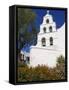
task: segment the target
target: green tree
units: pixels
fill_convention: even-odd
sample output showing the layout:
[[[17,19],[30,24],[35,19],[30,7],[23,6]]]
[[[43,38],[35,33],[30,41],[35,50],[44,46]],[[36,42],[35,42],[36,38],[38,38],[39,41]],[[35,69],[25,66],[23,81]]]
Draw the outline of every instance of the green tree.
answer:
[[[58,79],[65,79],[65,60],[63,56],[62,55],[57,58],[57,60],[56,71],[57,75],[56,73]]]
[[[20,8],[18,8],[18,48],[20,52],[21,48],[25,45],[25,43],[31,42],[29,41],[35,36],[36,38],[37,31],[35,26],[34,26],[34,30],[32,25],[35,25],[34,23],[35,18],[36,16],[35,12],[32,11],[32,9]],[[32,32],[30,33],[28,30],[29,25],[31,25],[32,28]],[[34,33],[35,33],[35,34],[34,35]],[[32,36],[33,36],[33,37],[32,38]]]

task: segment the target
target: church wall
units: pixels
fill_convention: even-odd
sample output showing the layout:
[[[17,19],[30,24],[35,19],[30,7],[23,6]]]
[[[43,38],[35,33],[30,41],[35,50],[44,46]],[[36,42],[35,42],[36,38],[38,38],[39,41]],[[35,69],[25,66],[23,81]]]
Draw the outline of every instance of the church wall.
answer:
[[[57,62],[56,63],[57,56],[58,58],[61,53],[60,51],[56,50],[45,49],[44,47],[44,49],[36,47],[32,47],[30,51],[30,66],[33,66],[34,67],[38,65],[38,64],[43,65],[41,64],[46,65],[50,67],[55,67]]]

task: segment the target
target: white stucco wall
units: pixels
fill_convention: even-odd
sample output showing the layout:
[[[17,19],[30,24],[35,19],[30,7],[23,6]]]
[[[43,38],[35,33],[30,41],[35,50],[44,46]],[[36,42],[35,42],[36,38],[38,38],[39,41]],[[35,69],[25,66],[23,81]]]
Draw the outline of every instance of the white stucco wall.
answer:
[[[62,27],[58,29],[57,36],[58,40],[57,38],[57,42],[58,48],[62,51],[64,58],[65,56],[65,22]]]
[[[39,65],[37,64],[41,65],[44,64],[42,65],[46,65],[50,67],[55,67],[56,65],[56,58],[60,55],[61,51],[59,50],[48,49],[35,47],[32,47],[30,53],[30,66],[34,66],[32,67]]]

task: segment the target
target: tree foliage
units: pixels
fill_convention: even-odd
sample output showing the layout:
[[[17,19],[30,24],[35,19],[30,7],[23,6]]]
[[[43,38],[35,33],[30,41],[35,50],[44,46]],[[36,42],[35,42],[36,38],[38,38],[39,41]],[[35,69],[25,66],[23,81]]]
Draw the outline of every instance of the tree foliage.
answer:
[[[37,32],[36,27],[34,23],[34,21],[36,17],[36,13],[31,10],[33,9],[19,8],[18,9],[18,48],[20,51],[22,47],[27,43],[28,43],[33,39],[34,39],[35,36],[36,38]],[[29,28],[30,26],[32,30],[31,31],[30,33]]]
[[[64,57],[63,56],[59,56],[57,59],[57,63],[56,67],[51,68],[47,66],[43,65],[40,66],[39,64],[37,67],[29,67],[26,65],[24,65],[18,66],[18,81],[21,82],[25,82],[30,81],[28,82],[33,81],[38,81],[51,80],[61,80],[65,79],[65,66]]]

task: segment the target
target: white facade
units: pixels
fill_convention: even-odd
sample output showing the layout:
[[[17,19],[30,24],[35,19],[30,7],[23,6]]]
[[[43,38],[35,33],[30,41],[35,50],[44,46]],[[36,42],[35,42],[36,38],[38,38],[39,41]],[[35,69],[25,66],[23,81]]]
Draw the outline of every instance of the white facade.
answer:
[[[51,16],[49,13],[49,11],[47,11],[47,14],[43,17],[43,21],[41,25],[40,26],[40,31],[37,36],[37,42],[36,46],[31,46],[30,49],[30,66],[34,66],[32,67],[39,65],[37,64],[42,65],[43,64],[44,65],[48,65],[46,66],[52,67],[56,66],[56,62],[57,56],[58,58],[60,54],[61,55],[65,56],[65,24],[60,28],[57,30],[56,28],[56,24],[53,20],[52,14]]]
[[[20,54],[21,54],[21,58],[22,60],[26,60],[27,57],[29,57],[29,53],[24,51],[25,52],[21,51]]]

